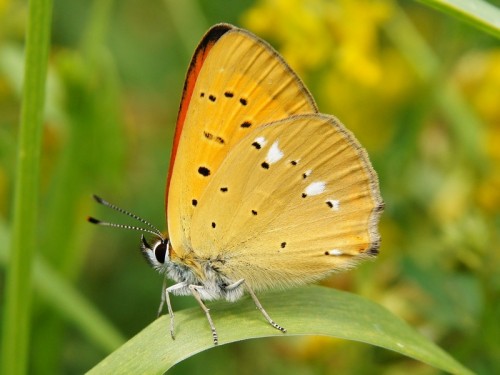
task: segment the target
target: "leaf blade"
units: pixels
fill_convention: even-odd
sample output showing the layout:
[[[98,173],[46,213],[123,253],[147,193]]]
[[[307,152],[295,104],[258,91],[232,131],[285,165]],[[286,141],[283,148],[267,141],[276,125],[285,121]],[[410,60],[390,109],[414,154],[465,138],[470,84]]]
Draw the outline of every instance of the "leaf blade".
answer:
[[[317,286],[310,286],[291,290],[287,293],[273,292],[262,295],[260,299],[263,305],[275,321],[288,329],[286,336],[305,335],[325,335],[363,342],[395,351],[451,373],[460,374],[472,373],[457,362],[440,348],[419,334],[404,322],[377,304],[352,294]],[[197,307],[176,312],[176,341],[170,339],[168,316],[163,316],[152,323],[141,332],[91,370],[88,374],[125,373],[163,373],[177,363],[195,354],[213,347],[212,338],[204,315]],[[254,338],[284,335],[267,324],[249,298],[236,303],[217,302],[210,305],[212,317],[218,330],[220,345],[242,340]]]

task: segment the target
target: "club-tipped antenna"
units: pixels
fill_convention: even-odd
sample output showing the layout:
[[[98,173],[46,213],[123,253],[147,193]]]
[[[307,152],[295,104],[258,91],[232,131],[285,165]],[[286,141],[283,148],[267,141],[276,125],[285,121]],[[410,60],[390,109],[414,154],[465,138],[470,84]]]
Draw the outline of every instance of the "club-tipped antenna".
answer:
[[[126,210],[112,204],[98,196],[94,194],[93,197],[98,203],[110,208],[114,210],[130,217],[146,225],[152,229],[143,228],[135,226],[105,222],[89,216],[87,220],[91,223],[98,225],[106,226],[125,229],[135,230],[150,233],[155,235],[162,239],[164,238],[160,231],[156,227],[146,220]]]

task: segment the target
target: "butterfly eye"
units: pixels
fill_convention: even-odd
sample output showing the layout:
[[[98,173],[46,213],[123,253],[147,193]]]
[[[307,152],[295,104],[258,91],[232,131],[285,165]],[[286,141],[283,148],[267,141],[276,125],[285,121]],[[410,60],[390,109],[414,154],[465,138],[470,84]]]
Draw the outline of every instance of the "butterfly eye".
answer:
[[[154,248],[154,254],[156,259],[159,263],[164,264],[167,251],[167,247],[168,241],[162,240],[157,243]]]
[[[149,244],[143,235],[141,238],[141,250],[144,256],[148,262],[153,268],[157,269],[161,269],[165,262],[166,256],[168,256],[168,249],[169,243],[168,239],[163,239],[156,241],[153,245]]]

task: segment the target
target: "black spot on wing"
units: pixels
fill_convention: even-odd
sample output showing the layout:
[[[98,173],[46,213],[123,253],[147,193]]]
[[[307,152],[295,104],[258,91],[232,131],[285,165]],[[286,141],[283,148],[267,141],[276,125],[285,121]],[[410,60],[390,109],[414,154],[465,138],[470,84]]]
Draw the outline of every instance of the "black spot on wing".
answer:
[[[245,121],[239,126],[242,128],[247,128],[251,127],[252,123],[249,121]]]
[[[232,92],[228,91],[227,90],[224,94],[224,96],[228,98],[232,98],[234,95]]]
[[[224,145],[225,143],[225,139],[219,136],[216,136],[208,131],[204,130],[203,133],[204,137],[208,140],[217,142],[218,143]]]
[[[248,103],[247,99],[243,98],[240,98],[239,100],[241,104],[241,105],[246,106]]]
[[[209,176],[210,174],[210,170],[207,168],[203,166],[202,166],[198,168],[198,173],[205,177]]]
[[[213,95],[209,95],[209,100],[213,102],[217,101],[216,100],[216,97]]]
[[[192,199],[192,204],[195,208],[197,206],[198,202],[196,199]]]

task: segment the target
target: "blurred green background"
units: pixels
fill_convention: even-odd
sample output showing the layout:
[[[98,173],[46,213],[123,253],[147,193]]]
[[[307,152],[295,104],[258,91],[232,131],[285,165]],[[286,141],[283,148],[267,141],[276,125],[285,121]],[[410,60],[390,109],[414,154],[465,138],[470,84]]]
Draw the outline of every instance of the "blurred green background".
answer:
[[[412,1],[368,0],[153,1],[128,0],[114,1],[55,0],[42,157],[41,199],[32,319],[30,374],[76,374],[86,371],[155,318],[162,280],[140,257],[138,233],[93,227],[85,221],[87,214],[123,223],[127,219],[95,206],[90,194],[97,193],[164,228],[164,189],[176,116],[186,69],[197,43],[209,25],[226,21],[248,29],[274,45],[309,86],[322,112],[335,114],[353,131],[368,151],[379,176],[386,209],[381,222],[382,246],[378,260],[324,281],[325,285],[358,293],[388,308],[480,375],[500,373],[500,42],[492,37],[464,23]],[[171,374],[254,374],[378,374],[434,374],[438,371],[400,355],[359,343],[320,337],[255,340],[212,349],[176,365]],[[3,292],[15,173],[27,4],[23,1],[0,0],[0,288]],[[172,300],[176,310],[196,305],[194,299],[185,297]]]

